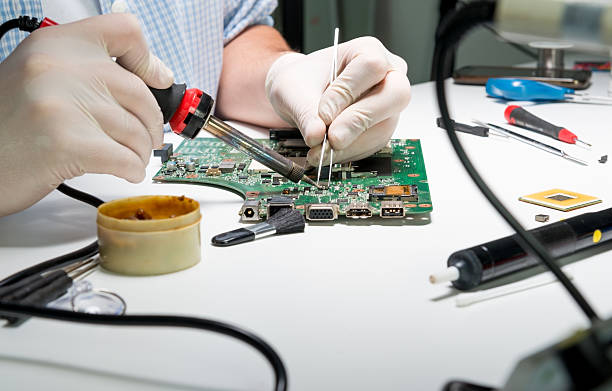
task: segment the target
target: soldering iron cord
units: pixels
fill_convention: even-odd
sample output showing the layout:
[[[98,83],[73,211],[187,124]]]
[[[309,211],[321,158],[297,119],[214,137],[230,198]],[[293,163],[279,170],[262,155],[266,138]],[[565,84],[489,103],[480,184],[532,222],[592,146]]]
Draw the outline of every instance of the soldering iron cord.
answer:
[[[276,380],[275,391],[285,391],[287,387],[287,374],[283,363],[280,357],[268,343],[256,335],[239,327],[223,322],[194,317],[159,315],[105,315],[77,312],[48,308],[44,308],[0,302],[0,313],[11,316],[20,316],[24,315],[79,323],[114,326],[137,326],[160,327],[177,327],[197,329],[219,333],[239,340],[251,346],[261,353],[270,363],[274,371]]]
[[[97,255],[99,250],[97,240],[92,243],[82,248],[39,263],[15,273],[1,280],[0,281],[0,286],[9,285],[29,276],[53,269],[59,268],[66,265],[78,262]],[[73,188],[62,183],[55,189],[72,198],[86,203],[96,208],[104,202],[100,199],[92,195]]]
[[[246,343],[256,349],[268,360],[272,367],[275,375],[275,391],[287,391],[287,373],[282,360],[276,351],[265,341],[255,334],[237,326],[218,321],[201,318],[163,315],[99,315],[47,308],[43,308],[0,302],[0,315],[18,317],[23,315],[73,322],[117,326],[146,326],[191,328],[214,332],[229,336]],[[31,275],[80,261],[96,255],[98,251],[98,244],[96,240],[94,243],[73,252],[39,263],[12,275],[0,281],[0,286],[8,285]],[[99,198],[61,183],[57,190],[68,196],[96,207],[103,203]]]
[[[599,321],[598,315],[573,283],[568,278],[548,252],[531,233],[527,232],[499,200],[484,181],[470,161],[457,136],[453,127],[446,98],[444,73],[450,53],[468,31],[481,24],[492,22],[496,4],[494,0],[481,0],[467,4],[449,16],[445,21],[444,29],[441,33],[435,49],[433,66],[435,78],[435,85],[440,113],[446,128],[449,139],[459,159],[471,178],[485,197],[504,219],[517,233],[517,240],[522,247],[536,257],[554,274],[587,317],[593,323]]]
[[[287,391],[287,373],[282,360],[276,351],[265,341],[255,334],[237,326],[218,321],[201,318],[179,316],[157,315],[99,315],[47,308],[43,308],[0,302],[0,315],[19,317],[24,315],[79,323],[119,326],[181,327],[197,329],[219,333],[239,340],[249,345],[258,351],[268,360],[272,367],[275,375],[275,391]],[[8,285],[31,275],[80,261],[96,255],[98,251],[98,244],[97,241],[81,249],[37,264],[14,274],[0,281],[0,286]],[[96,207],[103,203],[99,198],[61,183],[57,190],[68,196]]]

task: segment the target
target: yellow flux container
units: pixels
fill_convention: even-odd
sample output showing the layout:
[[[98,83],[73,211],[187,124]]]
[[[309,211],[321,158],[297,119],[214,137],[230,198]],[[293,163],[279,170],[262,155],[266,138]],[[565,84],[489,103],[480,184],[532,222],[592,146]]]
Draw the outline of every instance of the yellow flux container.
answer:
[[[97,215],[98,241],[100,250],[101,266],[110,271],[130,275],[153,275],[169,273],[188,268],[198,263],[201,257],[200,228],[201,215],[198,201],[189,198],[173,196],[140,196],[110,201],[99,206]]]

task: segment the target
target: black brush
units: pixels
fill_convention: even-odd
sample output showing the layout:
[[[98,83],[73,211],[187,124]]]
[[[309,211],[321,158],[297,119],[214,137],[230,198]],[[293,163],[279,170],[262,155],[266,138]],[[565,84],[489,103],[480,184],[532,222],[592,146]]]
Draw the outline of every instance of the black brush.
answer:
[[[285,234],[303,232],[305,227],[305,221],[303,215],[298,211],[293,209],[285,208],[278,211],[270,217],[265,222],[257,224],[247,228],[242,228],[234,230],[217,235],[212,238],[212,244],[216,246],[229,246],[245,242],[252,241],[260,237],[277,234]]]

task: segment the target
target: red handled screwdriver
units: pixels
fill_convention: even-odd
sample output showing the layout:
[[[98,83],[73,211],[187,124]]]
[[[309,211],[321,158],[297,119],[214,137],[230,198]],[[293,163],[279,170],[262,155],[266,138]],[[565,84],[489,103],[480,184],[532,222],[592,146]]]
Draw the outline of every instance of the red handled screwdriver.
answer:
[[[556,126],[538,117],[519,106],[515,105],[510,105],[505,110],[504,114],[506,119],[509,123],[550,137],[567,143],[574,144],[579,143],[589,148],[592,145],[581,140],[573,133],[567,129],[562,127]]]

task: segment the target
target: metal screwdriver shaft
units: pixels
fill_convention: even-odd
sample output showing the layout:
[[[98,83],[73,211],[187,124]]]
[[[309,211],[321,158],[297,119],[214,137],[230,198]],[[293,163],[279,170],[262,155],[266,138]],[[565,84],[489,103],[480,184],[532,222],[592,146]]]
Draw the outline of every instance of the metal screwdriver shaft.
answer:
[[[510,130],[500,126],[489,123],[484,123],[478,120],[473,120],[473,122],[479,124],[477,125],[486,126],[492,128],[505,135],[512,139],[519,141],[537,148],[561,157],[576,163],[587,166],[589,164],[584,161],[567,154],[563,151],[559,149],[538,141],[514,132]]]

